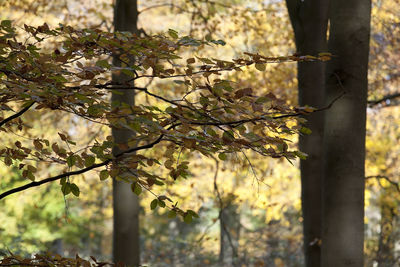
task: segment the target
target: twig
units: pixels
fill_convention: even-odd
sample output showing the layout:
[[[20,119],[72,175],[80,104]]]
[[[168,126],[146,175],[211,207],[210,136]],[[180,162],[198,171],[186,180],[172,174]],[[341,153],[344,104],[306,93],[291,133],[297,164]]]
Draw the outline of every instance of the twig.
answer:
[[[35,181],[25,185],[11,189],[0,194],[0,200],[12,194],[23,191],[30,188],[39,186],[43,184],[51,182],[67,177],[81,174],[97,168],[102,167],[107,165],[114,160],[119,158],[126,154],[141,150],[150,148],[157,144],[161,142],[165,134],[161,134],[156,140],[148,144],[132,148],[124,151],[118,154],[113,158],[107,159],[100,163],[94,164],[88,167],[75,171],[68,172],[52,177],[38,181]],[[169,129],[175,127],[173,124]]]
[[[371,100],[367,102],[370,107],[376,106],[377,105],[383,102],[387,102],[385,101],[390,100],[397,98],[399,98],[400,97],[400,93],[397,93],[393,94],[387,95],[379,99],[375,100]]]
[[[388,176],[382,175],[375,175],[373,176],[366,176],[365,179],[378,179],[378,181],[381,179],[383,179],[387,181],[394,186],[395,186],[396,190],[400,193],[400,187],[399,183],[392,181]]]
[[[33,100],[33,102],[29,104],[29,105],[22,109],[20,111],[13,115],[5,119],[0,122],[0,127],[4,125],[6,123],[14,119],[19,117],[23,114],[33,106],[35,102]]]

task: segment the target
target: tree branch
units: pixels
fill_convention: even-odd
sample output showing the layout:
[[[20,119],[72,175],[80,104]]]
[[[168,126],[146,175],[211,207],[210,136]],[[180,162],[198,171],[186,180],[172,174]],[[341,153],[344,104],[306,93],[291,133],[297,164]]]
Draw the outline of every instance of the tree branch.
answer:
[[[34,187],[70,176],[81,174],[91,170],[97,168],[104,166],[110,163],[113,159],[107,159],[101,163],[95,164],[80,170],[65,173],[52,177],[39,181],[35,181],[25,185],[18,187],[12,189],[7,191],[0,194],[0,200],[4,198],[9,195]],[[230,125],[238,125],[249,122],[253,122],[267,119],[264,117],[257,117],[259,118],[248,119],[226,122],[204,122],[188,121],[188,124],[197,125],[211,125],[215,126]],[[289,117],[294,117],[308,114],[321,111],[328,109],[339,99],[346,93],[344,92],[334,99],[330,104],[325,107],[308,112],[300,112],[271,117],[273,119],[277,119]],[[115,155],[114,159],[118,158],[125,154],[131,153],[137,151],[150,148],[161,141],[165,134],[161,134],[156,140],[146,145],[131,148],[120,153]],[[33,103],[16,114],[10,117],[5,120],[6,122],[21,115],[33,105]],[[176,127],[183,123],[176,123],[167,128],[168,130]],[[146,90],[148,94],[148,92],[145,88],[136,88],[139,89]]]
[[[108,165],[113,160],[121,157],[126,154],[141,150],[150,148],[157,144],[161,142],[165,134],[161,134],[156,140],[148,144],[136,147],[131,148],[120,153],[116,155],[113,159],[108,159],[100,163],[91,165],[91,166],[75,171],[68,172],[52,177],[38,181],[31,182],[22,186],[11,189],[0,194],[0,200],[12,194],[23,191],[30,188],[39,186],[43,184],[55,181],[63,178],[80,174],[85,173],[93,169]],[[175,127],[175,125],[171,125],[168,129]]]
[[[385,101],[390,100],[397,98],[399,98],[400,97],[400,93],[397,93],[393,94],[387,95],[379,99],[375,100],[371,100],[367,102],[370,107],[376,106],[377,105],[383,102],[387,102]]]
[[[7,123],[8,122],[14,119],[19,117],[23,114],[33,106],[35,102],[33,100],[33,102],[15,114],[5,119],[0,122],[0,127]]]
[[[380,175],[375,175],[373,176],[366,176],[365,179],[383,179],[387,181],[394,186],[395,186],[395,187],[400,194],[400,187],[399,183],[392,181],[388,176]]]

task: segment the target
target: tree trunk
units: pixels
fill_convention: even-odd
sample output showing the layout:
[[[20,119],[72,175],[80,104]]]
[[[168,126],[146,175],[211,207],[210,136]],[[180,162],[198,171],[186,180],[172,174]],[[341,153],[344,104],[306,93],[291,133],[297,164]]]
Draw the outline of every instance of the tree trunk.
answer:
[[[379,241],[379,245],[377,253],[377,259],[378,267],[388,267],[395,266],[396,263],[394,251],[395,245],[395,239],[393,235],[393,227],[395,220],[396,215],[397,203],[391,198],[386,197],[389,195],[392,195],[398,193],[391,190],[385,189],[384,190],[379,201],[381,213],[380,226]]]
[[[367,79],[370,29],[370,14],[371,4],[370,0],[336,0],[331,2],[330,11],[330,28],[328,46],[329,50],[334,56],[327,64],[326,100],[328,104],[345,90],[346,94],[341,98],[329,109],[325,113],[324,146],[325,170],[323,200],[324,198],[321,265],[327,267],[356,266],[363,267],[364,215],[364,172],[367,92],[368,83]]]
[[[299,149],[308,154],[307,160],[301,160],[300,164],[301,180],[301,190],[303,225],[305,264],[306,267],[319,267],[321,251],[320,243],[322,224],[322,191],[323,169],[323,158],[322,147],[323,141],[324,117],[323,113],[316,113],[307,117],[307,122],[305,126],[312,130],[312,134],[308,136],[299,136]],[[329,1],[325,0],[286,0],[288,10],[292,26],[294,30],[297,53],[301,55],[317,55],[318,53],[327,51],[327,37],[328,11]],[[300,106],[322,107],[324,103],[325,69],[325,62],[298,62],[298,100]]]
[[[121,181],[117,181],[113,179],[113,202],[114,216],[113,239],[113,258],[114,262],[122,262],[129,266],[139,266],[140,262],[139,231],[139,202],[138,198],[131,190],[129,184]],[[133,33],[138,33],[137,24],[138,13],[136,0],[117,0],[115,4],[114,15],[114,21],[115,31],[129,31]],[[134,105],[134,99],[135,95],[134,90],[124,90],[117,93],[112,93],[111,101],[120,105],[123,103],[130,105]],[[134,132],[128,130],[112,128],[112,133],[115,142],[119,144],[125,143],[134,136]],[[126,82],[129,78],[122,74],[113,73],[113,82]],[[122,65],[116,56],[113,60],[115,65]],[[112,153],[118,153],[119,148],[115,148]]]
[[[232,203],[228,203],[222,210],[220,216],[220,249],[219,260],[222,266],[240,266],[238,254],[240,231],[241,226],[240,223],[240,216],[237,205]]]

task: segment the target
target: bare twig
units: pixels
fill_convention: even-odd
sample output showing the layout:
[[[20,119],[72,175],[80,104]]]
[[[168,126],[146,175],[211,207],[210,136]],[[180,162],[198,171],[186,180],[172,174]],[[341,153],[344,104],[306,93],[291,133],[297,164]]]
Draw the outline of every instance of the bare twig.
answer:
[[[372,107],[385,102],[388,100],[390,100],[395,99],[400,97],[400,93],[397,93],[393,94],[387,95],[379,99],[375,100],[369,100],[368,103],[369,106]]]
[[[378,179],[378,181],[381,179],[383,179],[387,181],[394,186],[395,186],[396,190],[400,193],[400,187],[399,183],[392,180],[387,176],[383,175],[374,175],[372,176],[366,176],[365,179]]]

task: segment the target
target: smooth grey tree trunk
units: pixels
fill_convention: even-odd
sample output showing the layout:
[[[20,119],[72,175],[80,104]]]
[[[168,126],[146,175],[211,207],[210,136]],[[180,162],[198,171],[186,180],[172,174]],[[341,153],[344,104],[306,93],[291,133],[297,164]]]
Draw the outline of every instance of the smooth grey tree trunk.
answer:
[[[114,216],[113,239],[113,258],[114,262],[122,262],[129,266],[139,266],[140,262],[139,231],[139,202],[138,197],[131,191],[129,183],[113,180],[113,202]],[[137,22],[138,17],[137,0],[117,0],[115,4],[114,13],[114,23],[115,31],[129,31],[133,33],[138,33]],[[111,103],[125,103],[129,105],[134,105],[134,100],[135,94],[134,90],[124,90],[117,93],[112,93]],[[125,143],[134,136],[134,132],[128,130],[112,128],[112,134],[116,143]],[[124,75],[115,73],[113,76],[113,82],[120,82],[125,83],[129,78]],[[121,65],[121,63],[115,56],[113,60],[115,65]],[[113,153],[119,153],[118,148],[114,148]]]
[[[322,191],[323,169],[323,155],[322,151],[324,124],[324,117],[323,113],[315,113],[307,117],[306,127],[312,130],[312,134],[307,136],[299,135],[299,149],[308,154],[307,160],[300,160],[301,184],[301,193],[302,207],[305,262],[305,267],[317,267],[321,266],[320,260],[321,254],[321,248],[320,244],[322,224]],[[301,55],[317,55],[318,53],[327,51],[327,32],[329,0],[286,0],[288,10],[292,26],[294,30],[297,53]],[[300,106],[322,107],[324,105],[325,81],[325,62],[298,62],[298,100]]]
[[[347,93],[341,98],[329,109],[325,113],[324,146],[325,170],[323,200],[324,198],[321,265],[325,267],[339,267],[346,266],[363,267],[364,215],[364,173],[367,93],[368,83],[367,79],[369,46],[371,0],[336,0],[331,2],[329,15],[330,25],[328,46],[329,50],[334,56],[327,64],[326,102],[329,103],[344,91]]]

